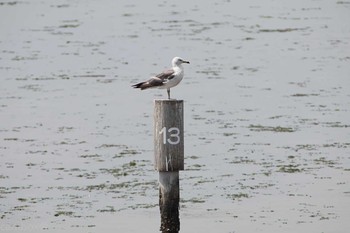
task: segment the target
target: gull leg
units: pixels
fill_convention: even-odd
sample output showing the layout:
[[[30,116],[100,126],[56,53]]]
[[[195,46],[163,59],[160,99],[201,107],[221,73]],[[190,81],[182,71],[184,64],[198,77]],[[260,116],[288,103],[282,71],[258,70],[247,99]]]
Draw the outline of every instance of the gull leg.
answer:
[[[170,88],[167,89],[168,99],[170,99]]]

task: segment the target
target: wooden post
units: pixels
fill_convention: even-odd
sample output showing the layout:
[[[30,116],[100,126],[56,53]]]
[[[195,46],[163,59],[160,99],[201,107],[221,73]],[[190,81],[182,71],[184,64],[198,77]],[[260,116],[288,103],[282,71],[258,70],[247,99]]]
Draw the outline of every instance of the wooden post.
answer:
[[[154,117],[154,143],[155,169],[161,172],[166,171],[175,171],[184,170],[184,144],[183,137],[184,139],[183,108],[183,100],[155,100]]]
[[[161,218],[161,224],[160,231],[163,233],[178,233],[180,229],[179,206],[180,191],[179,190],[179,171],[174,172],[159,172],[159,203]]]
[[[180,195],[179,188],[179,170],[184,170],[184,135],[183,112],[183,100],[155,100],[154,117],[154,163],[155,169],[159,171],[159,200],[161,219],[161,225],[160,230],[164,233],[178,233],[180,229],[179,208],[179,199]]]

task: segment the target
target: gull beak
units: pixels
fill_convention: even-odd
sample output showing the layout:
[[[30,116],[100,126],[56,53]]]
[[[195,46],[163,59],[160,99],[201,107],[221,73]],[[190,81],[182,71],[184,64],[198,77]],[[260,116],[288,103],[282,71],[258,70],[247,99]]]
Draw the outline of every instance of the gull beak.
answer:
[[[188,61],[182,61],[182,63],[185,63],[190,64],[190,62]]]

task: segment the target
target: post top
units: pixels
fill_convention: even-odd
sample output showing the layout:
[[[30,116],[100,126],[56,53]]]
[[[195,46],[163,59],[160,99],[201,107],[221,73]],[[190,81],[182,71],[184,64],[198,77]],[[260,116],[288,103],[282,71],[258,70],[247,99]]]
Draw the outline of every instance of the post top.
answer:
[[[154,99],[154,102],[170,102],[168,103],[175,102],[183,102],[183,100],[171,99]]]

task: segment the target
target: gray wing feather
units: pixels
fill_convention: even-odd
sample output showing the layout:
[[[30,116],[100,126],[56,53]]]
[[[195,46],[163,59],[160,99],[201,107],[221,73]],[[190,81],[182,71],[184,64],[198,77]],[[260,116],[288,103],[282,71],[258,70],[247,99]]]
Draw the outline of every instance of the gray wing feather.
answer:
[[[150,86],[159,86],[163,85],[163,80],[161,80],[161,79],[157,77],[154,77],[152,78],[147,81]]]
[[[167,70],[155,76],[156,77],[162,80],[162,82],[167,82],[167,81],[172,79],[173,77],[174,79],[174,73],[175,73],[173,69],[168,69],[170,70]]]

